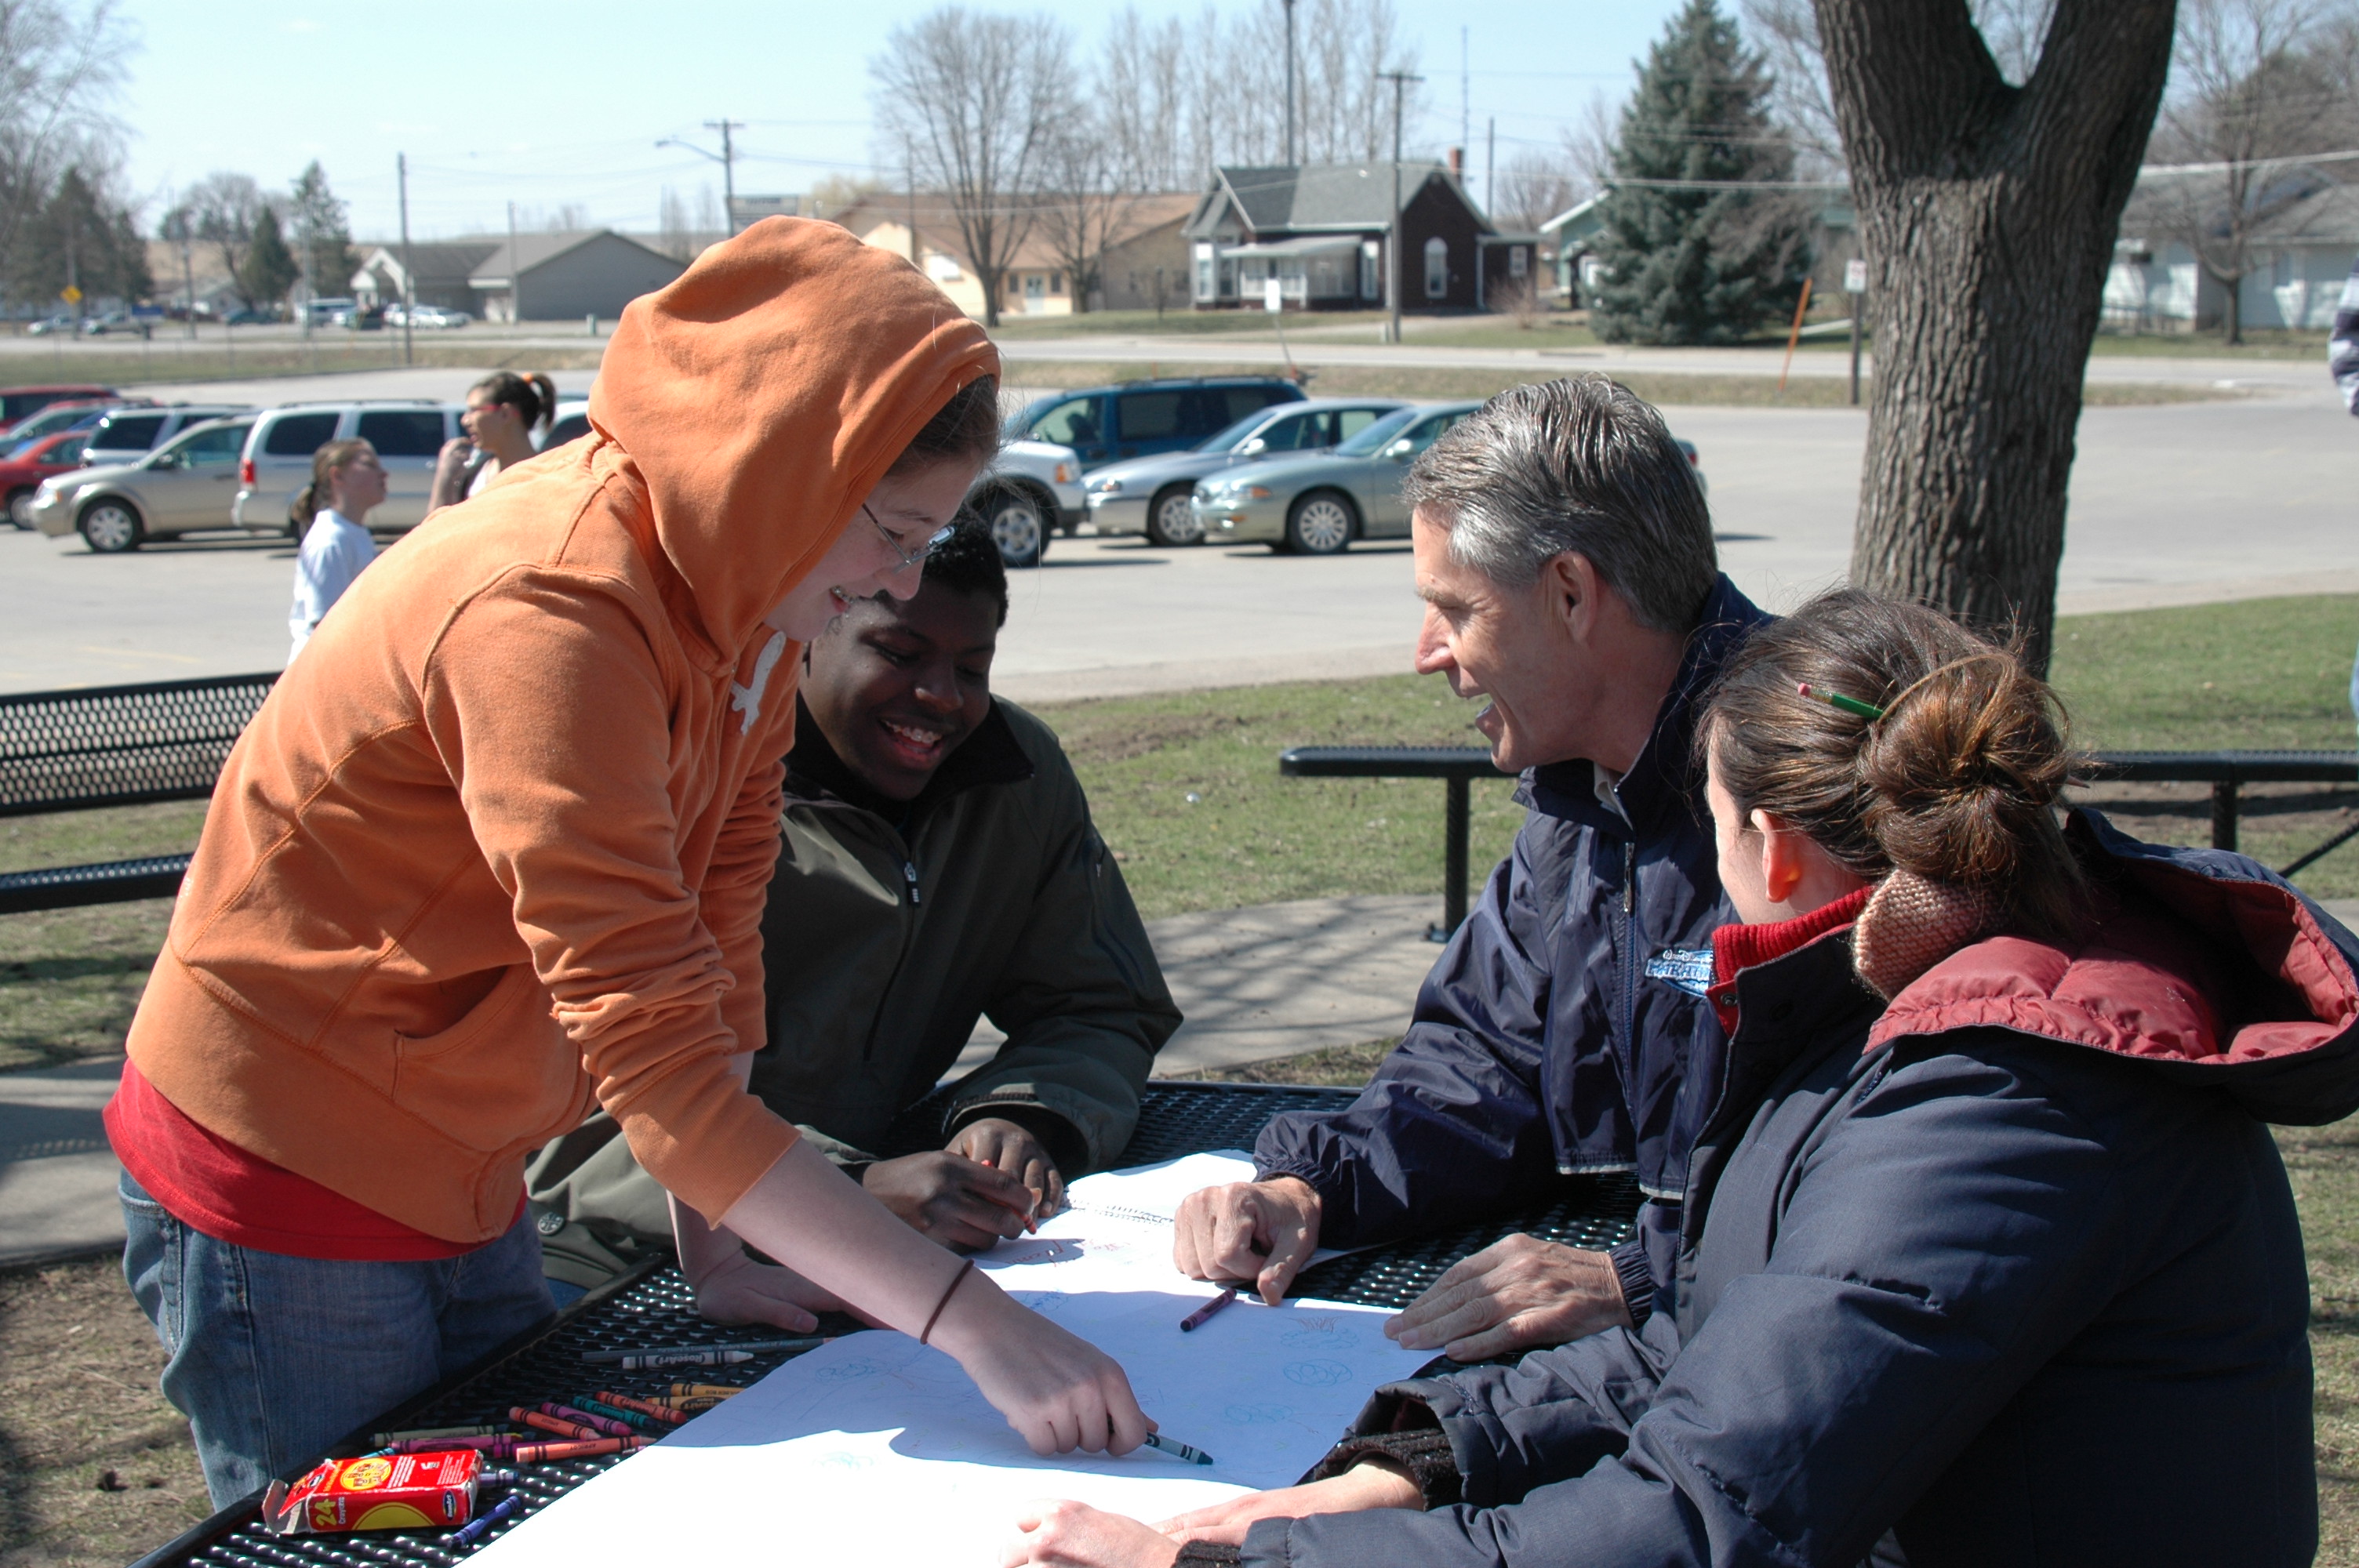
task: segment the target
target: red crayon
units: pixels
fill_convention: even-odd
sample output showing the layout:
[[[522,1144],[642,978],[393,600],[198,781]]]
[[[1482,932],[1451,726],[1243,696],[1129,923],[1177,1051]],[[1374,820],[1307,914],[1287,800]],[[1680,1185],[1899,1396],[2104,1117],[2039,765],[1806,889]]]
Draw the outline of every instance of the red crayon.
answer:
[[[650,1444],[655,1440],[644,1437],[613,1438],[518,1445],[511,1456],[516,1463],[531,1464],[632,1452]]]
[[[527,1411],[520,1407],[511,1407],[510,1419],[526,1425],[566,1438],[595,1440],[612,1435],[593,1427],[552,1416],[538,1410]]]
[[[640,1413],[671,1425],[685,1424],[689,1417],[684,1413],[647,1400],[608,1390],[596,1390],[592,1397],[603,1403]]]

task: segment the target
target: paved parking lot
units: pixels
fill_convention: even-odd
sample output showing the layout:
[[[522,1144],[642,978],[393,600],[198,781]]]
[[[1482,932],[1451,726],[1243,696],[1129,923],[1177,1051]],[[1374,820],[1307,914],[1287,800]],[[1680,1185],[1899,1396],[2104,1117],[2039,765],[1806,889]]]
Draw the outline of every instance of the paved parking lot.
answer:
[[[2359,589],[2359,539],[2351,500],[2359,474],[2359,424],[2343,412],[2320,373],[2318,389],[2239,402],[2093,409],[2083,417],[2062,587],[2065,609],[2101,609],[2268,593]],[[1405,544],[1377,544],[1323,560],[1274,557],[1258,547],[1160,551],[1131,540],[1057,540],[1042,570],[1020,578],[1000,660],[1001,688],[1029,698],[1405,669],[1418,615]],[[79,541],[0,532],[0,691],[275,668],[283,659],[292,567],[288,545],[234,537],[154,546],[126,557],[92,557]],[[1854,411],[1675,407],[1670,423],[1701,449],[1727,568],[1747,592],[1785,606],[1841,576],[1846,565],[1865,420]],[[239,389],[252,397],[458,395],[473,373],[443,370],[310,379]],[[579,372],[560,381],[570,390],[588,382]]]

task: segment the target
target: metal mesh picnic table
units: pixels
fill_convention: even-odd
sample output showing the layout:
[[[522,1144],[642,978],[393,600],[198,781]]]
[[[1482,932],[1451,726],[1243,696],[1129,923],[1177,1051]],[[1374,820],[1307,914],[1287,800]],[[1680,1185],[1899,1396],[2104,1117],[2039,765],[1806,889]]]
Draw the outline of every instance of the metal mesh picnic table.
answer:
[[[480,1366],[384,1414],[330,1453],[343,1456],[364,1451],[375,1431],[427,1428],[503,1419],[510,1407],[561,1399],[591,1384],[630,1394],[654,1394],[679,1378],[749,1385],[790,1357],[772,1355],[724,1369],[626,1372],[584,1363],[583,1352],[723,1344],[755,1337],[753,1331],[712,1325],[699,1317],[685,1279],[667,1257],[647,1262],[499,1350]],[[1403,1306],[1455,1260],[1516,1230],[1573,1245],[1604,1247],[1628,1238],[1639,1195],[1626,1176],[1570,1178],[1523,1205],[1481,1223],[1329,1260],[1301,1274],[1291,1294],[1386,1307]],[[220,1568],[440,1568],[468,1556],[518,1521],[626,1456],[606,1455],[519,1467],[524,1509],[473,1547],[445,1549],[439,1530],[273,1538],[263,1527],[255,1500],[224,1510],[141,1560],[136,1568],[186,1564]],[[1145,1093],[1139,1127],[1123,1158],[1125,1165],[1147,1164],[1205,1150],[1250,1149],[1263,1124],[1282,1111],[1338,1108],[1352,1098],[1349,1091],[1274,1086],[1156,1082]],[[940,1146],[940,1108],[927,1102],[897,1121],[886,1153],[912,1152]],[[823,1325],[822,1332],[846,1332],[860,1326],[847,1319]]]

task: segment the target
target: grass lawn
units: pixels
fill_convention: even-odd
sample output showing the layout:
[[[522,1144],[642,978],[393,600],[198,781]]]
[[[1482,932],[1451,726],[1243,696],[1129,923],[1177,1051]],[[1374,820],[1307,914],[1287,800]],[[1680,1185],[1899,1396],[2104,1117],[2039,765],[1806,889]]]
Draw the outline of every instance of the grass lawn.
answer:
[[[54,375],[126,387],[152,382],[203,382],[332,372],[375,371],[402,366],[399,333],[353,338],[339,330],[308,350],[297,340],[282,338],[224,349],[217,334],[194,342],[159,338],[145,353],[138,345],[90,349],[78,346],[55,362],[38,355],[12,355],[0,363],[10,384],[47,382]],[[602,362],[604,342],[584,339],[580,348],[549,348],[506,342],[495,336],[458,334],[415,339],[416,366],[544,370],[596,369]]]
[[[1316,396],[1381,395],[1434,399],[1486,398],[1510,386],[1580,374],[1589,368],[1572,349],[1565,358],[1521,369],[1369,365],[1317,366],[1307,390]],[[1849,406],[1848,384],[1842,378],[1802,375],[1789,379],[1781,394],[1776,376],[1616,370],[1613,379],[1652,404],[1662,406],[1838,407]],[[1267,375],[1273,371],[1267,363],[1140,362],[1023,360],[1009,362],[1010,384],[1027,387],[1080,387],[1150,379],[1169,373],[1191,376]],[[2232,389],[2174,384],[2098,382],[2084,386],[2083,402],[2088,406],[2139,406],[2235,399],[2246,395]]]
[[[1105,833],[1147,916],[1343,893],[1435,892],[1441,886],[1441,790],[1413,781],[1293,781],[1277,775],[1275,754],[1288,744],[1474,743],[1471,712],[1433,680],[1402,677],[1062,703],[1039,709],[1064,737]],[[109,1260],[0,1272],[0,1564],[123,1563],[165,1540],[205,1511],[184,1431],[153,1391],[160,1355]],[[2060,624],[2055,673],[2084,748],[2351,747],[2354,734],[2344,692],[2359,629],[2359,596],[2299,598],[2069,619]],[[114,1051],[160,939],[167,906],[160,902],[0,919],[0,1068],[60,1061]],[[2313,1281],[2321,1493],[2329,1541],[2319,1561],[2359,1568],[2359,1126],[2280,1132],[2304,1217]],[[202,807],[190,804],[0,823],[0,863],[13,869],[172,850],[192,842]],[[2281,785],[2250,793],[2245,847],[2275,865],[2289,859],[2359,812],[2359,791]],[[2181,842],[2208,841],[2208,800],[2201,786],[2105,786],[2088,795],[2134,834]],[[1391,1043],[1376,1042],[1216,1074],[1235,1079],[1362,1083]],[[1472,856],[1479,868],[1503,855],[1521,817],[1505,781],[1474,786]],[[2321,897],[2359,896],[2359,843],[2351,844],[2299,879]]]

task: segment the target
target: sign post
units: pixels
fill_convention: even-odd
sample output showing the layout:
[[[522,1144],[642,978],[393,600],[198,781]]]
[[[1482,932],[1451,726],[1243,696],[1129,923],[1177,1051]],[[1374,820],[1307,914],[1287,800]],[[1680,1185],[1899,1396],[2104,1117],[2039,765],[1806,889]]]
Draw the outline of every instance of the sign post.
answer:
[[[1305,379],[1291,359],[1290,351],[1284,338],[1282,323],[1283,301],[1282,283],[1277,276],[1272,276],[1266,280],[1264,287],[1264,305],[1266,312],[1269,314],[1280,347],[1287,359],[1289,377],[1301,385]]]
[[[1860,369],[1862,346],[1861,314],[1868,280],[1868,268],[1864,259],[1854,257],[1845,263],[1844,289],[1851,297],[1850,346],[1850,405],[1856,407],[1860,402]]]

